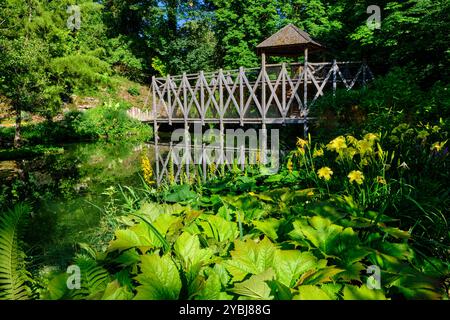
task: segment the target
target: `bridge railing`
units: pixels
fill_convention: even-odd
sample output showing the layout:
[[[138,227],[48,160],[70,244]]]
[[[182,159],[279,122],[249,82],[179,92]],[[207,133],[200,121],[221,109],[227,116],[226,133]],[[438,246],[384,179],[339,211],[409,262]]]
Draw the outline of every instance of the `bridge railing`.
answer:
[[[257,68],[241,68],[234,70],[219,70],[215,72],[201,72],[194,74],[185,74],[177,76],[153,77],[151,91],[151,106],[150,111],[144,112],[135,110],[131,111],[132,116],[142,121],[151,121],[173,123],[237,123],[241,125],[248,123],[286,123],[291,122],[302,123],[308,120],[309,111],[319,97],[327,91],[336,91],[338,87],[343,87],[349,90],[358,84],[364,85],[374,77],[366,63],[360,62],[334,62],[316,63],[271,64]]]

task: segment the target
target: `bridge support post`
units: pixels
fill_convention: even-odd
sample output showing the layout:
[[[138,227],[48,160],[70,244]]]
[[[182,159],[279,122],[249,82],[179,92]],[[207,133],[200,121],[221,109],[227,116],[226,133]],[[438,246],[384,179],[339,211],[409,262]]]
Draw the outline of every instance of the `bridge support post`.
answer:
[[[160,172],[159,168],[160,162],[158,144],[159,137],[157,117],[156,91],[156,78],[154,75],[152,78],[151,91],[152,89],[152,103],[153,107],[152,111],[153,117],[154,130],[153,134],[154,134],[155,161],[156,181],[158,185],[159,185],[161,181],[160,176]]]
[[[261,107],[262,117],[262,128],[261,133],[262,133],[260,138],[261,140],[261,150],[263,158],[263,163],[266,164],[267,158],[267,138],[266,115],[267,108],[266,103],[266,73],[267,75],[266,68],[266,57],[265,53],[262,53],[262,71],[261,69],[262,75],[261,79],[262,87]]]
[[[308,112],[308,100],[307,102],[308,97],[307,93],[308,85],[308,48],[305,48],[304,55],[304,102],[303,104],[304,110],[303,114],[304,118],[303,124],[304,138],[306,139],[308,135],[308,126],[307,122]]]

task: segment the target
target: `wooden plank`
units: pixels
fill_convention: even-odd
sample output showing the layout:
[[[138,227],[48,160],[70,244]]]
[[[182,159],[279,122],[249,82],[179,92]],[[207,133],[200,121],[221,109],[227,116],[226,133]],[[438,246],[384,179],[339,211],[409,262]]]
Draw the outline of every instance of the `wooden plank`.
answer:
[[[319,98],[318,97],[323,95],[323,90],[325,86],[328,82],[329,79],[333,73],[333,68],[331,68],[326,77],[323,81],[319,88],[318,89],[318,90],[310,105],[310,106],[314,105],[315,101]],[[313,76],[314,81],[313,81],[317,88],[317,83]]]
[[[252,100],[254,101],[260,113],[261,116],[263,113],[258,99],[255,93],[260,83],[262,76],[262,72],[260,72],[258,77],[253,87],[250,86],[248,79],[244,72],[243,79],[246,86],[249,91],[249,98],[248,98],[244,108],[244,115],[245,115]]]
[[[278,98],[277,93],[276,91],[282,81],[283,75],[283,74],[280,70],[280,72],[274,85],[273,87],[267,72],[265,74],[267,83],[271,93],[269,99],[267,103],[267,111],[268,111],[271,105],[272,101],[275,101],[277,107],[281,115],[283,114],[283,108]]]
[[[239,70],[239,78],[240,96],[239,113],[240,121],[240,125],[243,126],[244,124],[244,119],[245,115],[244,108],[244,79],[243,81],[244,73],[244,69],[242,66]]]
[[[333,60],[333,68],[332,66],[333,72],[333,96],[337,95],[336,94],[337,86],[337,67],[336,60]]]
[[[358,71],[356,75],[350,84],[348,90],[352,89],[356,82],[359,77],[359,76],[362,72],[364,68],[363,69],[363,65],[362,64]]]
[[[205,99],[204,86],[204,82],[201,80],[204,78],[204,74],[202,70],[200,73],[200,75],[198,80],[200,84],[200,113],[202,121],[202,125],[205,125],[205,121],[204,120],[206,115],[205,114]]]
[[[285,111],[286,109],[286,81],[287,73],[286,64],[284,63],[283,62],[281,71],[282,77],[282,112],[281,112],[283,119],[285,119],[287,112]]]
[[[288,73],[287,75],[286,73],[288,82],[293,93],[289,100],[285,110],[286,116],[291,106],[292,102],[293,102],[295,98],[299,104],[299,108],[303,108],[303,104],[302,100],[298,94],[298,92],[299,88],[302,83],[302,79],[304,78],[304,74],[305,70],[303,70],[301,74],[299,76],[295,85],[294,84]]]
[[[223,82],[225,88],[228,93],[228,98],[225,103],[224,108],[224,116],[228,109],[231,102],[233,102],[234,106],[239,114],[240,107],[234,95],[235,92],[237,88],[239,80],[238,76],[234,82],[231,78],[231,80],[229,80],[233,82],[233,86],[234,87],[230,88],[228,82],[222,74],[222,84]]]

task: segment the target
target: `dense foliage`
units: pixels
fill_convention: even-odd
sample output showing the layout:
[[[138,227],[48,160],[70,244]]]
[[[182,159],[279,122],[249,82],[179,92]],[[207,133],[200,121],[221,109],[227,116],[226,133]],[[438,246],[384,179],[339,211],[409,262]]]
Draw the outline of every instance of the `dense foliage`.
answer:
[[[114,222],[106,233],[114,233],[114,237],[90,246],[84,245],[74,261],[83,271],[81,290],[68,290],[66,284],[69,274],[52,271],[44,274],[39,295],[45,299],[286,299],[437,299],[448,298],[448,283],[450,268],[447,258],[450,241],[447,221],[433,211],[445,209],[448,204],[418,203],[409,183],[415,174],[398,162],[408,156],[408,147],[399,150],[394,147],[384,148],[383,141],[389,137],[368,133],[361,140],[351,136],[340,136],[325,144],[298,139],[298,149],[291,153],[282,171],[275,175],[267,176],[261,173],[259,165],[249,166],[243,172],[237,167],[223,175],[210,169],[208,182],[191,181],[190,185],[168,185],[155,189],[148,171],[146,180],[150,181],[141,192],[131,189],[121,192],[127,201],[119,209],[119,216],[109,216]],[[378,284],[366,270],[373,265],[381,267],[381,290],[371,290],[366,283]],[[426,143],[428,161],[444,152],[434,143]],[[415,204],[407,212],[401,208],[407,201]],[[407,126],[401,126],[393,134],[403,134]],[[438,164],[448,166],[448,157]],[[430,130],[430,141],[442,137],[432,135]]]

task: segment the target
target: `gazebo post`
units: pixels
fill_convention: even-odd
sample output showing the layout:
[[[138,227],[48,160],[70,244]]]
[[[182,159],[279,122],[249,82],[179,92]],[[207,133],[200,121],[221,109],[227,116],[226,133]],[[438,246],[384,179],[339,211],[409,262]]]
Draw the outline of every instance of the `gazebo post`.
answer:
[[[304,52],[304,101],[303,105],[304,109],[304,122],[303,120],[304,137],[307,138],[308,132],[307,116],[308,112],[307,92],[308,82],[308,47],[305,47]]]
[[[262,75],[261,81],[262,85],[262,96],[261,100],[262,118],[262,137],[261,146],[263,158],[264,165],[266,160],[267,140],[266,115],[266,54],[263,52],[261,56],[262,62],[262,71],[261,69]]]
[[[308,116],[309,112],[308,105],[308,75],[309,71],[308,62],[309,49],[313,52],[326,49],[321,44],[313,40],[308,33],[298,28],[292,24],[289,24],[262,42],[257,47],[257,52],[262,56],[262,70],[263,74],[262,85],[263,85],[262,92],[263,117],[261,120],[264,129],[266,126],[266,115],[271,106],[266,106],[267,101],[265,100],[266,96],[265,88],[266,82],[266,55],[293,57],[299,57],[303,51],[304,55],[304,73],[303,77],[298,79],[299,84],[295,86],[296,92],[291,92],[299,101],[298,112],[303,111],[303,116],[300,115],[298,119],[300,123],[303,122],[304,134],[306,138],[308,134]],[[304,89],[303,102],[301,101],[301,81],[304,81]],[[311,81],[315,83],[314,74]],[[292,104],[293,100],[292,98],[288,105]],[[285,82],[282,83],[284,88]],[[302,68],[300,66],[298,70]],[[286,113],[290,111],[288,109]]]

